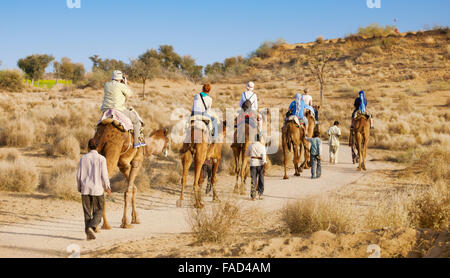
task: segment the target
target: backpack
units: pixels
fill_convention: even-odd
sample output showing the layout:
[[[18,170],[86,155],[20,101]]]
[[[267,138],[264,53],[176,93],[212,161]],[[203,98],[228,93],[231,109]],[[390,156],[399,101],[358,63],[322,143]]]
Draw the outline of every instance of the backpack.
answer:
[[[247,100],[245,93],[244,95],[245,99],[246,99],[244,103],[242,104],[242,108],[244,112],[248,112],[251,108],[253,104],[251,101],[251,99],[254,95],[254,92],[251,97],[248,99]]]

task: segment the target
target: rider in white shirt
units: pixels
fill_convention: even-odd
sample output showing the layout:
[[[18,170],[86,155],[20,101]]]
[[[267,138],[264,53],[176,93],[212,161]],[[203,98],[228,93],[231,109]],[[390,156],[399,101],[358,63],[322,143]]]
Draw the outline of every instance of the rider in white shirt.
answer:
[[[256,111],[258,111],[258,98],[256,94],[254,92],[255,84],[252,82],[248,82],[246,87],[247,91],[243,92],[241,96],[240,102],[240,106],[242,109],[242,107],[247,100],[249,100],[251,103],[251,110]]]

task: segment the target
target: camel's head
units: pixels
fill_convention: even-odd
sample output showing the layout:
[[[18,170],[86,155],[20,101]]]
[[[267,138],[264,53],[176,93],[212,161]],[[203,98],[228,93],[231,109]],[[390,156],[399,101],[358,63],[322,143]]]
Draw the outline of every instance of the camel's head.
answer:
[[[162,129],[153,131],[150,135],[146,140],[147,146],[146,145],[148,155],[154,155],[162,153],[167,157],[169,153],[170,147],[170,141],[168,136],[169,134],[169,130],[168,128],[164,128]]]

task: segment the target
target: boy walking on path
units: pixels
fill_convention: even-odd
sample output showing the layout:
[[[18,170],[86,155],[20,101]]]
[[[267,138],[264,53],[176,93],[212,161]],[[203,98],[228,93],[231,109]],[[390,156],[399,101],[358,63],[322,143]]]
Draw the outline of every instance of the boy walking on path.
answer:
[[[88,144],[90,152],[81,158],[77,172],[77,178],[78,190],[82,195],[82,203],[85,220],[85,232],[87,236],[87,240],[92,240],[96,239],[95,232],[99,232],[97,226],[101,223],[102,216],[105,202],[104,197],[104,191],[106,190],[109,196],[111,194],[111,190],[106,161],[106,158],[101,155],[96,151],[97,145],[95,139],[91,139]]]
[[[310,152],[311,156],[311,167],[312,179],[317,179],[321,177],[321,162],[322,146],[322,142],[320,138],[320,132],[316,130],[314,133],[313,138],[307,138],[305,139],[311,143],[311,148]]]
[[[329,145],[330,160],[330,164],[337,164],[338,162],[338,156],[340,143],[339,139],[341,135],[341,131],[339,127],[340,123],[337,121],[335,121],[333,126],[328,130],[328,135],[330,136]]]
[[[259,198],[262,201],[262,196],[264,192],[264,184],[265,166],[267,162],[266,155],[266,150],[265,146],[261,142],[262,136],[258,134],[256,136],[256,141],[254,144],[250,145],[246,152],[246,156],[251,157],[250,166],[250,171],[252,180],[251,197],[253,201],[256,200],[256,192],[258,192]]]

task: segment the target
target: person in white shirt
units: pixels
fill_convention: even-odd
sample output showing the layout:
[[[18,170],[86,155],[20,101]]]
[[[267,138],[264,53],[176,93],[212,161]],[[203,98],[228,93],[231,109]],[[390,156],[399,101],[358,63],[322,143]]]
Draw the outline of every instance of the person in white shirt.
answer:
[[[338,156],[340,143],[339,139],[341,135],[341,131],[339,127],[340,123],[337,121],[335,121],[333,126],[329,128],[328,133],[330,137],[329,144],[330,164],[337,164],[338,162]]]
[[[200,119],[204,118],[212,123],[212,126],[214,138],[217,138],[219,134],[218,128],[218,124],[214,114],[211,110],[213,100],[210,95],[211,89],[211,84],[204,84],[202,89],[204,90],[201,93],[194,96],[194,98],[191,117],[198,118],[194,116],[200,116]]]
[[[246,113],[248,110],[257,111],[258,111],[258,98],[256,94],[255,92],[254,94],[255,84],[252,82],[248,82],[246,86],[246,91],[242,93],[240,101],[240,106]],[[249,107],[244,107],[244,104],[250,104]]]
[[[246,152],[246,156],[251,158],[250,163],[250,171],[252,179],[251,198],[252,200],[256,200],[256,193],[258,192],[259,197],[261,201],[264,190],[264,183],[265,167],[267,163],[266,150],[265,146],[261,143],[262,137],[259,133],[256,136],[256,142],[249,146]]]
[[[314,111],[314,116],[316,124],[318,124],[319,120],[318,110],[317,109],[313,107],[313,99],[311,95],[309,93],[309,89],[307,88],[305,88],[304,91],[303,99],[306,105],[312,107],[312,108]]]
[[[256,85],[252,82],[248,82],[246,86],[246,91],[242,93],[240,101],[240,108],[241,108],[243,112],[250,112],[252,111],[256,113],[256,118],[258,129],[258,133],[261,133],[263,124],[262,121],[262,116],[258,111],[259,108],[258,103],[258,97],[254,91]]]
[[[313,100],[311,95],[309,95],[309,89],[307,88],[305,88],[304,91],[303,99],[305,103],[307,106],[311,106],[312,108],[313,104]]]
[[[85,221],[85,231],[88,240],[92,240],[96,238],[94,232],[98,232],[98,228],[97,228],[101,221],[103,213],[105,200],[104,199],[104,192],[107,191],[108,195],[111,195],[111,190],[107,167],[106,158],[101,155],[96,151],[97,145],[95,139],[91,139],[88,144],[90,152],[82,157],[79,164],[76,176],[78,189],[82,196],[82,203]]]
[[[138,148],[146,146],[146,144],[140,142],[139,138],[141,134],[141,130],[142,126],[141,119],[137,112],[132,108],[127,108],[126,105],[127,100],[133,96],[133,92],[127,85],[127,79],[124,77],[122,72],[118,70],[115,70],[112,75],[112,79],[110,82],[106,82],[104,86],[104,99],[101,107],[101,111],[104,112],[110,109],[115,109],[121,112],[131,119],[133,124],[134,134],[134,142],[133,147]]]

